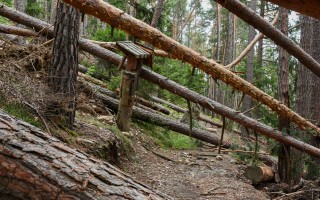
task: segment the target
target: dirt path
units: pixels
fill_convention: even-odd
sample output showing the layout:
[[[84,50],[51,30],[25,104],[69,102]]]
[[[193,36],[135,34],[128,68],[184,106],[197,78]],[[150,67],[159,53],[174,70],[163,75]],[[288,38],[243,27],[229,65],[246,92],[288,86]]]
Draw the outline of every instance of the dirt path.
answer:
[[[251,185],[247,181],[242,174],[245,166],[240,164],[228,154],[224,154],[220,157],[217,157],[215,152],[208,147],[185,151],[179,150],[165,150],[151,146],[145,147],[149,144],[142,144],[141,140],[136,142],[135,148],[136,156],[133,162],[128,162],[123,165],[126,172],[138,180],[167,194],[179,200],[194,200],[217,199],[232,200],[241,199],[245,200],[256,199],[262,200],[269,199],[263,192],[257,190]],[[161,155],[173,160],[171,161],[162,158]]]

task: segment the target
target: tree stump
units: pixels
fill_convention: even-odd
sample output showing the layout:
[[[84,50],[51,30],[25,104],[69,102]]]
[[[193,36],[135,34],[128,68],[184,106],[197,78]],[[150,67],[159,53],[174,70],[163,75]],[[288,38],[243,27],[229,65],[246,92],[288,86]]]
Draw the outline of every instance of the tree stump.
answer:
[[[257,184],[263,182],[271,181],[274,177],[274,173],[272,169],[273,168],[271,168],[267,166],[250,166],[245,169],[245,177],[251,180],[252,180],[253,184]]]

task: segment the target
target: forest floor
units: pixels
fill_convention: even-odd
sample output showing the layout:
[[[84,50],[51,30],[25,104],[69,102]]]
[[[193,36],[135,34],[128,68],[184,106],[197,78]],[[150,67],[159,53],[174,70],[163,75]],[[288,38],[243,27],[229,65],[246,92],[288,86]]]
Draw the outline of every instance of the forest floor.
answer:
[[[120,168],[135,179],[160,191],[178,200],[194,200],[217,199],[233,200],[240,199],[246,200],[255,199],[259,200],[270,199],[266,192],[273,188],[272,192],[277,193],[278,199],[286,199],[279,185],[273,183],[261,186],[257,190],[243,175],[246,165],[228,153],[218,155],[216,146],[203,144],[193,150],[164,149],[160,147],[148,133],[135,125],[129,133],[120,132],[116,127],[112,113],[108,112],[99,100],[87,96],[80,90],[78,98],[78,108],[75,131],[64,130],[49,122],[51,133],[63,141],[76,148],[80,149],[101,159],[107,160]],[[47,51],[34,47],[30,48],[20,47],[10,48],[6,47],[6,51],[0,51],[0,108],[4,109],[11,114],[37,126],[42,123],[38,116],[49,97],[45,95],[47,88],[42,78],[47,76],[45,68]],[[315,196],[307,196],[299,199],[319,199],[320,190]],[[320,188],[320,181],[311,184],[319,184],[311,187],[305,185],[304,188]],[[236,136],[226,133],[226,139]],[[295,195],[287,199],[297,199]],[[47,129],[42,125],[43,130]],[[29,112],[34,112],[30,116]],[[164,134],[160,132],[156,134]]]

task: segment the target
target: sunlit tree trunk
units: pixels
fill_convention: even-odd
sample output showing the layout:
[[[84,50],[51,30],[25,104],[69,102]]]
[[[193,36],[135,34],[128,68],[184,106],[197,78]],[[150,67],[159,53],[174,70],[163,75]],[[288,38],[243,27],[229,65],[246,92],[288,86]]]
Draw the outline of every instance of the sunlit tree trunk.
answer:
[[[285,105],[289,107],[289,56],[287,52],[283,48],[279,47],[279,60],[278,83],[278,100],[280,101]],[[280,144],[280,148],[278,156],[278,164],[279,174],[281,181],[289,184],[291,181],[291,172],[290,147],[282,144]],[[279,29],[286,35],[288,35],[288,10],[280,7],[279,10]],[[287,118],[279,116],[279,124],[278,126],[279,130],[285,134],[289,134],[290,122]]]
[[[57,11],[55,27],[54,32],[54,39],[51,68],[49,73],[50,77],[49,79],[49,83],[51,87],[57,95],[55,95],[59,98],[55,104],[54,108],[57,113],[64,116],[65,125],[66,125],[70,128],[72,128],[74,122],[76,105],[76,81],[78,66],[78,49],[79,33],[80,13],[73,7],[61,2],[58,2],[58,7]],[[67,107],[62,107],[62,104]]]

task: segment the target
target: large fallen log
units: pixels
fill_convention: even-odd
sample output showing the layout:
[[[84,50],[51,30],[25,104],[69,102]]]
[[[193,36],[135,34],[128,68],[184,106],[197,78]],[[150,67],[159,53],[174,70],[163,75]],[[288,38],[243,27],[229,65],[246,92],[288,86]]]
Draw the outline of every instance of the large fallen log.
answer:
[[[190,101],[197,103],[203,107],[216,113],[224,116],[243,125],[244,126],[270,138],[272,138],[282,143],[293,147],[299,150],[315,156],[320,157],[320,149],[294,138],[287,135],[283,135],[281,132],[254,119],[250,118],[244,114],[238,111],[232,109],[216,102],[211,99],[201,95],[191,90],[172,81],[165,77],[155,73],[148,69],[143,68],[141,72],[141,77],[147,80],[156,84],[161,87]]]
[[[142,200],[147,199],[170,199],[170,198],[135,181],[130,177],[108,163],[97,160],[82,152],[75,149],[71,148],[57,139],[22,121],[12,117],[0,109],[0,185],[1,189],[0,193],[5,194],[21,199],[46,199],[50,200],[58,199],[62,200],[87,199],[138,199]]]
[[[230,85],[235,89],[239,90],[266,105],[279,114],[279,115],[289,119],[296,124],[302,129],[310,128],[320,135],[320,128],[305,119],[280,102],[230,71],[213,60],[207,58],[167,36],[158,30],[134,18],[122,11],[103,1],[97,0],[65,0],[63,1],[79,9],[81,12],[92,15],[116,28],[121,29],[138,39],[140,39],[173,55],[177,58],[190,64],[194,67],[196,67],[209,74],[215,79],[219,79]],[[320,64],[315,61],[311,56],[307,54],[300,48],[291,41],[291,46],[287,46],[287,42],[278,44],[298,58],[302,64],[308,66],[310,70],[320,77]],[[300,49],[297,52],[287,48],[290,47],[294,47]],[[265,35],[270,36],[270,35],[262,31]],[[287,37],[284,41],[290,40]],[[230,1],[222,1],[226,3]],[[278,37],[276,40],[279,41]]]
[[[266,0],[285,8],[299,12],[305,15],[311,16],[316,18],[320,20],[320,1],[318,0],[306,0],[308,1],[296,0],[285,1],[283,0]]]
[[[279,131],[276,130],[271,127],[261,123],[240,113],[237,111],[229,108],[203,96],[196,93],[172,81],[166,80],[168,79],[155,73],[145,68],[142,69],[141,77],[154,83],[184,98],[197,103],[200,101],[202,102],[200,105],[208,109],[217,113],[225,116],[230,119],[250,128],[267,137],[272,138],[287,145],[291,146],[299,150],[315,156],[320,157],[320,149],[317,148],[298,140],[289,136],[284,135]],[[52,30],[45,27],[49,27],[49,25],[46,23],[22,13],[13,10],[5,6],[0,7],[0,14],[18,23],[31,27],[38,31],[43,30],[44,33],[48,34],[52,34]],[[85,51],[93,55],[105,60],[118,66],[122,59],[122,57],[108,50],[83,39],[80,39],[80,48]],[[154,81],[151,77],[155,77]],[[171,83],[168,85],[163,83]],[[43,25],[47,24],[47,26]]]
[[[220,138],[214,134],[207,131],[196,128],[192,128],[191,133],[189,125],[176,121],[168,117],[163,116],[138,107],[134,106],[133,109],[133,113],[132,117],[136,119],[156,125],[161,127],[168,128],[168,129],[200,140],[206,142],[216,145],[220,144]],[[111,97],[95,91],[100,91],[104,89],[99,86],[95,85],[86,83],[80,80],[84,86],[88,88],[89,91],[92,91],[93,95],[94,95],[107,105],[107,107],[111,109],[116,112],[118,111],[118,104],[119,104],[118,100]],[[230,142],[224,142],[222,146],[229,149],[231,145]]]

